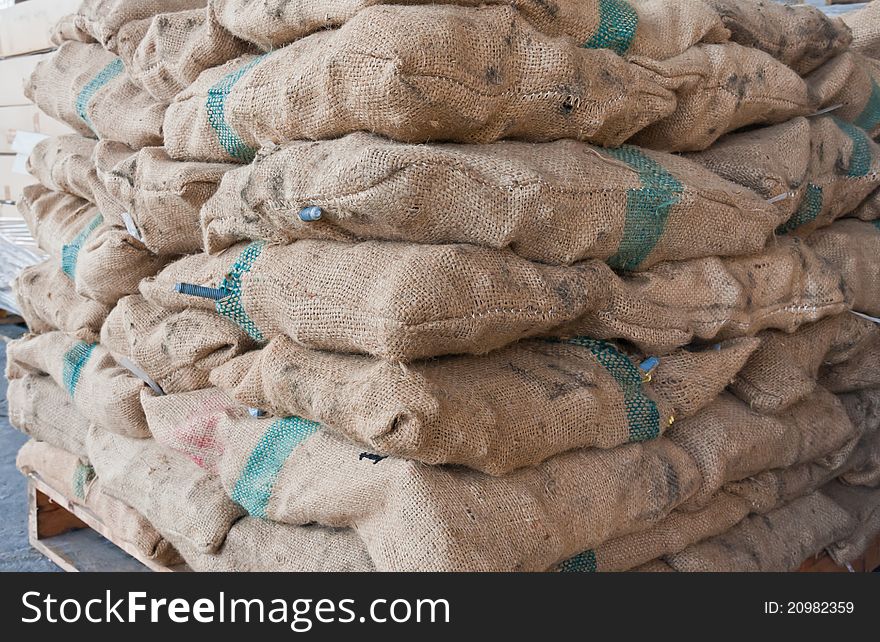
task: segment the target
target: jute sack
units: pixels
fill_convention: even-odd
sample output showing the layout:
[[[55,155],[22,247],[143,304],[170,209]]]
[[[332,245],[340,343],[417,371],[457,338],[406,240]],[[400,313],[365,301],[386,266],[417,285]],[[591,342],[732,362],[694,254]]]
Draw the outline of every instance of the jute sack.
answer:
[[[880,253],[880,226],[855,219],[841,219],[830,226],[816,231],[806,240],[814,252],[820,257],[839,275],[852,296],[851,309],[873,316],[880,316],[880,262],[876,261]]]
[[[112,306],[122,297],[137,292],[141,279],[155,275],[168,261],[168,258],[152,254],[125,230],[113,227],[108,227],[97,232],[94,237],[87,240],[78,251],[74,274],[77,292],[96,301]]]
[[[292,524],[321,524],[333,527],[355,527],[379,570],[461,571],[544,571],[554,563],[608,539],[612,535],[647,526],[658,521],[699,486],[699,476],[691,458],[665,438],[608,449],[585,449],[570,452],[499,478],[462,468],[427,465],[403,459],[371,457],[363,448],[299,418],[274,420],[232,417],[225,413],[218,414],[217,435],[221,450],[220,476],[231,497],[252,515]]]
[[[851,215],[862,220],[873,221],[880,219],[880,189],[876,190],[864,200],[860,206]]]
[[[865,432],[864,456],[860,461],[841,477],[841,481],[850,485],[877,487],[880,483],[880,387],[857,392],[840,395],[852,422]]]
[[[568,36],[586,48],[609,48],[621,55],[645,55],[657,58],[671,57],[700,41],[719,42],[726,40],[728,36],[717,15],[702,2],[675,3],[664,0],[638,0],[632,3],[621,0],[558,0],[551,5],[539,0],[442,0],[438,4],[451,4],[463,6],[511,5],[538,30],[551,36]],[[339,27],[366,7],[382,4],[382,0],[335,0],[329,3],[318,0],[298,0],[294,2],[257,3],[246,0],[210,0],[210,6],[216,11],[219,22],[233,34],[255,43],[265,50],[272,50],[321,30]],[[384,4],[431,5],[430,0],[395,0]]]
[[[126,359],[138,366],[168,394],[210,387],[209,374],[211,370],[255,347],[253,341],[238,327],[208,311],[196,309],[186,309],[176,312],[152,305],[137,294],[120,299],[109,315],[101,331],[101,345],[107,348],[118,360]]]
[[[50,29],[49,34],[50,42],[57,47],[61,46],[65,41],[72,40],[87,43],[92,43],[97,42],[91,34],[83,30],[80,25],[80,20],[75,12],[64,16],[57,21]]]
[[[815,491],[846,469],[847,462],[843,465],[832,469],[820,464],[809,463],[766,472],[744,480],[727,485],[713,496],[704,508],[695,511],[675,510],[662,522],[647,530],[612,539],[567,560],[558,565],[557,570],[564,572],[612,572],[628,570],[662,556],[677,553],[694,544],[727,531],[753,512],[763,514],[781,504]]]
[[[118,365],[108,351],[98,344],[87,344],[57,331],[45,334],[28,336],[9,343],[7,350],[7,375],[10,380],[20,378],[28,374],[49,375],[57,385],[65,390],[81,413],[107,430],[135,437],[150,437],[140,400],[141,390],[148,389],[147,395],[152,393],[142,381]]]
[[[67,124],[82,135],[118,141],[135,148],[163,144],[162,123],[167,105],[158,101],[132,82],[124,71],[122,60],[97,45],[68,40],[49,58],[39,63],[25,86],[25,95],[50,116]]]
[[[751,419],[746,408],[730,409],[731,401],[723,398],[672,428],[695,436],[715,424],[724,436],[701,444],[678,438],[693,456],[668,437],[609,449],[576,450],[498,478],[460,468],[430,466],[396,458],[380,458],[302,418],[255,419],[222,410],[215,415],[220,476],[231,497],[254,515],[294,524],[317,523],[335,527],[355,526],[380,569],[541,570],[614,537],[641,530],[660,522],[672,509],[705,491],[708,499],[726,482],[768,468],[814,460],[847,440],[835,433],[854,432],[843,409],[803,408],[801,415],[813,414],[812,418]],[[805,422],[818,428],[810,441],[798,436],[806,429]],[[723,473],[715,474],[710,463],[729,460]],[[756,428],[740,437],[744,419]],[[750,466],[736,461],[751,457]],[[529,527],[511,529],[513,522]],[[427,511],[434,519],[423,519]]]
[[[96,426],[91,426],[87,443],[89,459],[108,494],[130,505],[147,519],[156,529],[182,552],[189,549],[213,554],[220,549],[232,525],[243,515],[244,511],[230,500],[217,479],[182,456],[159,446],[155,441],[133,439],[105,431]]]
[[[589,258],[604,258],[614,269],[643,270],[659,262],[715,255],[742,255],[760,251],[780,219],[778,209],[751,191],[723,180],[696,163],[677,156],[626,146],[612,151],[569,140],[537,145],[518,142],[501,142],[490,145],[408,145],[360,132],[338,139],[320,142],[294,141],[258,154],[254,163],[229,172],[202,211],[206,249],[213,254],[243,240],[267,239],[282,244],[305,238],[349,240],[374,239],[432,243],[464,243],[511,250],[527,259],[554,264],[568,264]],[[308,207],[320,207],[320,220],[304,222],[299,213]]]
[[[178,93],[187,87],[206,69],[220,65],[245,53],[256,53],[257,49],[232,35],[218,24],[212,8],[208,7],[160,14],[143,20],[128,23],[119,31],[117,41],[118,54],[123,61],[127,72],[134,82],[144,87],[152,96],[161,101],[169,101]]]
[[[98,42],[111,51],[116,52],[118,44],[117,36],[122,28],[132,22],[148,18],[157,14],[168,12],[176,12],[205,7],[208,0],[121,0],[84,0],[76,15],[76,23],[79,29],[88,33]]]
[[[150,251],[159,255],[189,254],[202,251],[202,233],[199,221],[200,208],[214,193],[224,173],[234,166],[224,163],[179,162],[171,160],[162,147],[147,147],[125,157],[118,143],[102,141],[97,145],[95,154],[99,175],[109,193],[128,214],[139,238]]]
[[[811,93],[821,108],[835,108],[833,112],[838,117],[854,124],[865,131],[874,138],[880,137],[880,61],[869,58],[852,51],[848,51],[830,60],[815,71],[806,78]]]
[[[572,40],[548,37],[536,31],[510,6],[471,8],[435,5],[414,7],[394,5],[365,8],[338,30],[320,32],[260,57],[246,56],[201,74],[198,80],[175,97],[165,116],[165,143],[170,157],[177,159],[250,162],[260,145],[299,139],[326,139],[365,129],[402,141],[421,143],[431,140],[486,143],[506,137],[536,141],[572,138],[614,147],[648,124],[668,115],[675,107],[675,94],[659,85],[656,75],[625,61],[610,49],[583,49]]]
[[[277,337],[261,350],[247,353],[212,371],[211,380],[243,404],[282,417],[295,415],[321,423],[380,454],[398,456],[434,464],[460,464],[497,476],[571,449],[589,447],[609,448],[629,442],[653,439],[662,434],[673,421],[693,414],[720,393],[757,344],[755,340],[737,340],[703,352],[677,351],[662,359],[650,378],[638,368],[645,356],[630,353],[611,343],[582,338],[562,342],[535,340],[518,343],[482,356],[457,356],[412,363],[405,367],[369,357],[316,351],[303,348],[286,337]]]
[[[853,39],[851,49],[856,52],[871,58],[880,59],[880,3],[870,1],[866,6],[854,11],[846,12],[841,18],[852,30]]]
[[[110,311],[110,307],[81,295],[76,292],[74,283],[61,270],[56,260],[48,259],[43,262],[24,268],[13,283],[13,289],[19,309],[31,332],[40,333],[60,330],[86,342],[96,341],[105,320]]]
[[[81,236],[83,241],[105,223],[103,217],[91,203],[75,195],[49,189],[40,184],[33,184],[25,187],[17,204],[17,208],[28,227],[39,248],[57,260],[62,259],[62,270],[71,277],[71,268],[75,265],[74,252],[67,252],[70,256],[65,263],[63,249],[66,244],[72,243]]]
[[[834,561],[841,565],[845,565],[861,557],[880,533],[880,489],[848,486],[836,482],[827,485],[822,492],[848,513],[853,519],[856,528],[827,547],[827,551]],[[864,569],[869,571],[874,569]]]
[[[816,7],[807,5],[787,6],[762,0],[703,0],[718,13],[723,24],[731,32],[731,40],[745,46],[759,49],[768,53],[796,71],[799,75],[805,75],[832,57],[841,53],[849,47],[853,37],[846,25],[846,19],[828,17]]]
[[[840,399],[818,387],[808,398],[775,415],[761,415],[731,395],[724,393],[711,404],[692,417],[676,423],[666,434],[665,438],[674,443],[691,456],[700,471],[702,482],[699,489],[682,503],[682,508],[691,510],[703,507],[725,483],[747,478],[767,470],[812,462],[834,453],[860,434],[861,427],[853,425]]]
[[[831,392],[840,393],[868,388],[880,385],[880,378],[872,364],[880,347],[880,327],[870,321],[849,313],[843,313],[812,324],[804,325],[792,334],[773,330],[758,335],[762,343],[732,381],[731,390],[754,409],[763,412],[773,412],[783,409],[812,392],[817,380]]]
[[[649,148],[667,151],[690,151],[706,149],[722,135],[748,125],[781,123],[797,116],[804,116],[816,110],[816,103],[805,81],[793,70],[762,51],[733,43],[696,45],[674,58],[663,61],[641,58],[632,60],[661,79],[663,86],[676,92],[677,104],[673,112],[651,123],[630,139],[636,144]]]
[[[779,229],[780,234],[794,231],[799,234],[806,234],[817,228],[830,224],[836,219],[853,211],[880,186],[880,146],[872,141],[865,131],[834,116],[811,118],[811,156],[807,182],[797,210]]]
[[[180,563],[182,559],[172,545],[141,515],[129,506],[105,493],[91,466],[85,465],[75,455],[45,443],[30,441],[19,451],[16,461],[17,468],[25,475],[35,472],[68,500],[83,506],[93,513],[104,526],[108,528],[114,537],[133,546],[143,556],[162,564],[171,565]]]
[[[808,558],[820,552],[829,545],[851,533],[857,525],[849,513],[819,490],[763,515],[749,517],[725,533],[663,558],[664,562],[678,572],[783,572],[794,571]]]
[[[294,526],[252,517],[244,517],[233,524],[221,549],[216,553],[206,553],[181,546],[183,554],[192,570],[200,572],[365,572],[374,571],[375,567],[361,540],[352,529],[333,529],[314,525]]]
[[[96,205],[101,213],[108,219],[118,219],[121,213],[119,205],[112,199],[103,183],[98,177],[93,157],[96,144],[95,140],[75,135],[65,135],[41,140],[34,148],[27,161],[27,170],[45,187],[54,191],[66,192],[75,195]]]
[[[789,220],[797,210],[806,188],[811,157],[811,135],[810,120],[799,117],[781,124],[725,135],[708,149],[700,152],[689,153],[684,156],[703,165],[724,179],[751,189],[768,200],[773,200],[784,220]]]
[[[86,458],[86,441],[90,420],[74,404],[67,393],[47,375],[28,374],[22,377],[10,380],[7,391],[8,413],[10,423],[19,430],[34,439],[51,444],[83,458]]]
[[[141,294],[153,304],[175,310],[193,307],[216,311],[235,322],[258,342],[285,334],[306,347],[342,352],[356,352],[402,361],[455,353],[480,354],[530,336],[589,336],[602,339],[621,338],[632,341],[646,352],[667,352],[698,339],[715,340],[752,335],[767,327],[793,330],[802,323],[843,311],[845,304],[840,278],[798,238],[784,239],[761,254],[731,259],[710,258],[659,264],[646,273],[628,278],[617,277],[603,262],[593,261],[562,267],[529,262],[509,252],[464,245],[418,245],[374,241],[355,244],[306,240],[287,246],[270,246],[260,243],[234,247],[218,256],[192,255],[171,264],[153,278],[141,281]],[[176,286],[181,282],[218,289],[206,292]]]
[[[839,339],[834,352],[826,356],[818,375],[821,385],[836,393],[852,392],[880,386],[880,373],[876,366],[880,353],[880,325],[851,314],[845,319],[844,342]]]

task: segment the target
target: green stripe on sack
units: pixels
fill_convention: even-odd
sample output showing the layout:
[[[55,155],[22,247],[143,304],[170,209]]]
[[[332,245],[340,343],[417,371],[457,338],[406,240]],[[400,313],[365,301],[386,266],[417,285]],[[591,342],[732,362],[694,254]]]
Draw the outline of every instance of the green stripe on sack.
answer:
[[[847,176],[851,178],[857,178],[867,176],[871,168],[872,160],[870,139],[863,129],[834,117],[834,121],[837,125],[852,142],[853,146],[848,169]]]
[[[75,108],[78,115],[89,127],[94,133],[94,126],[87,112],[88,105],[95,93],[110,81],[122,73],[124,68],[121,58],[116,58],[96,75],[93,79],[86,84],[77,96],[75,103]]]
[[[249,164],[255,157],[256,151],[245,143],[242,139],[227,122],[225,113],[226,101],[235,84],[265,56],[259,56],[244,66],[230,73],[210,88],[207,95],[206,106],[208,121],[216,134],[221,145],[230,157]]]
[[[219,288],[228,291],[227,295],[215,302],[215,309],[220,315],[229,319],[238,325],[254,340],[260,342],[265,342],[265,339],[257,326],[244,309],[242,298],[242,286],[241,279],[244,274],[249,272],[265,246],[265,242],[259,241],[250,244],[244,249],[226,276],[220,284]]]
[[[102,215],[98,214],[84,227],[70,243],[62,246],[61,257],[61,268],[63,273],[67,275],[70,279],[74,279],[79,254],[88,237],[102,224],[104,220]]]
[[[646,393],[641,371],[627,356],[618,351],[612,343],[583,337],[576,337],[566,342],[588,348],[600,364],[608,371],[618,384],[623,394],[629,430],[629,441],[634,442],[645,441],[658,437],[660,433],[660,414],[656,404]]]
[[[76,390],[82,371],[92,354],[97,344],[90,344],[79,341],[62,356],[62,384],[72,398],[75,394]]]
[[[809,223],[816,219],[822,210],[823,202],[823,191],[821,187],[811,183],[807,187],[804,197],[798,209],[792,217],[786,222],[778,227],[776,231],[777,234],[786,234],[805,224]]]
[[[624,55],[631,47],[636,34],[638,23],[638,15],[633,7],[623,0],[599,0],[599,25],[595,33],[583,46],[584,48],[597,49],[607,48],[613,50],[619,55]]]
[[[74,472],[73,479],[73,489],[75,497],[79,499],[85,499],[85,488],[87,483],[94,478],[94,468],[90,465],[85,465],[80,462]]]
[[[878,230],[879,232],[880,230],[880,220],[875,220],[870,223]]]
[[[579,554],[561,563],[558,568],[558,572],[566,572],[593,573],[597,572],[597,563],[594,549],[590,549]]]
[[[871,92],[867,103],[862,112],[856,118],[853,123],[865,131],[872,133],[874,129],[880,125],[880,85],[873,79],[870,85],[872,85]]]
[[[621,270],[635,270],[653,250],[663,234],[672,207],[679,203],[684,190],[683,185],[660,165],[643,154],[638,148],[631,146],[624,146],[620,148],[601,150],[605,154],[628,165],[640,175],[641,187],[627,190],[626,217],[623,234],[616,254],[608,259],[607,263],[613,268]]]
[[[251,516],[267,518],[267,509],[279,472],[295,447],[303,442],[320,428],[320,424],[297,417],[288,417],[272,422],[251,453],[235,485],[231,496],[233,500],[244,508]]]

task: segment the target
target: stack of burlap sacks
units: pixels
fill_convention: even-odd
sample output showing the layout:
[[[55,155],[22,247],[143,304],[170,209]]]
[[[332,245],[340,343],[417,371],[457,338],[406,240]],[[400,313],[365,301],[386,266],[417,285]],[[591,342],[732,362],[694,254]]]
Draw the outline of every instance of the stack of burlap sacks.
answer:
[[[34,438],[18,455],[21,470],[39,475],[94,512],[146,556],[203,570],[789,570],[826,548],[841,564],[856,558],[880,529],[880,325],[880,265],[880,107],[880,3],[839,20],[806,6],[789,7],[756,0],[515,0],[250,2],[246,0],[89,0],[54,30],[59,51],[35,71],[26,90],[39,107],[80,133],[40,142],[29,161],[41,185],[29,188],[20,209],[50,260],[22,272],[16,291],[32,333],[8,347],[12,423]]]

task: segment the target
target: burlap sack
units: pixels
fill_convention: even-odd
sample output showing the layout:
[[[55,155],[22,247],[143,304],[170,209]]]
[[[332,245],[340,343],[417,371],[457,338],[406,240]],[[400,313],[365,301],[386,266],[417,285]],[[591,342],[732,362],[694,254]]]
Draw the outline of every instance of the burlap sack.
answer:
[[[28,227],[39,248],[57,260],[61,259],[62,271],[72,279],[78,253],[76,249],[104,223],[103,217],[94,206],[84,199],[74,195],[52,190],[40,184],[33,184],[25,187],[17,204],[17,208]],[[65,245],[72,245],[71,251],[64,252]]]
[[[781,213],[784,221],[790,219],[797,210],[803,198],[808,180],[811,155],[811,135],[810,120],[798,117],[781,124],[726,135],[705,151],[686,154],[686,157],[703,165],[725,179],[748,188],[774,203]]]
[[[880,386],[880,370],[876,366],[880,357],[880,325],[853,315],[846,315],[845,328],[841,333],[845,338],[843,342],[839,338],[833,354],[827,355],[818,374],[819,381],[825,387],[835,393],[853,392]]]
[[[718,13],[724,25],[731,33],[731,39],[742,45],[759,49],[770,54],[802,75],[808,73],[832,57],[841,53],[848,48],[853,38],[843,19],[828,17],[816,7],[805,4],[794,6],[759,0],[703,0]]]
[[[840,396],[854,425],[860,426],[866,434],[865,443],[862,449],[863,457],[841,477],[841,481],[850,485],[875,487],[880,486],[880,388],[874,388],[852,393],[844,394]]]
[[[168,565],[179,564],[182,560],[172,545],[160,535],[145,518],[129,506],[105,493],[99,480],[94,475],[94,469],[89,465],[84,465],[75,455],[45,443],[30,441],[24,445],[17,455],[16,464],[19,470],[26,475],[34,472],[71,502],[83,506],[96,516],[101,523],[108,528],[114,537],[133,546],[141,555],[158,563]]]
[[[838,483],[832,483],[823,488],[822,492],[850,515],[854,523],[854,529],[827,547],[827,551],[834,561],[841,565],[853,562],[864,554],[867,549],[880,534],[880,489],[848,486]]]
[[[95,140],[75,135],[66,135],[42,140],[35,146],[27,161],[27,169],[44,187],[55,191],[73,194],[96,205],[106,219],[120,220],[121,209],[108,193],[103,183],[98,177],[93,156],[96,144]]]
[[[880,188],[865,199],[862,203],[852,214],[852,216],[866,221],[875,221],[880,219]]]
[[[49,38],[51,43],[57,47],[61,46],[66,41],[71,40],[88,43],[92,43],[97,42],[91,34],[83,30],[78,23],[81,21],[75,12],[62,17],[51,28],[49,32]]]
[[[880,226],[854,219],[841,219],[830,226],[816,231],[806,240],[814,252],[820,257],[838,274],[851,294],[851,309],[873,316],[880,316],[880,262],[876,261],[880,253]]]
[[[353,439],[379,454],[399,456],[432,464],[460,464],[494,475],[537,463],[568,449],[590,447],[610,448],[627,442],[653,439],[663,433],[673,420],[689,416],[711,401],[721,391],[757,344],[754,340],[736,340],[717,349],[700,352],[678,351],[662,359],[648,384],[638,366],[644,356],[628,354],[613,344],[584,338],[567,341],[525,341],[479,357],[460,356],[413,363],[405,367],[368,357],[321,352],[302,348],[286,337],[277,337],[263,350],[247,353],[214,370],[210,379],[242,403],[280,417],[295,415],[316,421]]]
[[[61,271],[57,261],[50,259],[23,269],[12,285],[21,315],[26,322],[31,332],[40,333],[60,330],[86,342],[95,342],[100,332],[101,327],[110,311],[110,307],[78,294],[75,289],[75,284]]]
[[[90,421],[74,404],[67,393],[47,375],[28,374],[9,381],[7,396],[9,421],[17,429],[36,440],[46,442],[82,458],[86,458],[86,439]]]
[[[108,227],[86,241],[79,251],[75,266],[76,292],[112,307],[122,297],[137,292],[140,281],[144,278],[154,275],[168,262],[168,258],[155,255],[146,250],[143,244],[121,229]]]
[[[774,412],[784,409],[812,392],[818,379],[825,388],[836,394],[880,385],[880,375],[872,365],[880,347],[880,326],[847,312],[803,326],[793,333],[770,330],[759,335],[761,346],[754,351],[745,365],[736,375],[730,387],[731,391],[759,412]]]
[[[219,549],[232,526],[245,512],[230,500],[217,479],[183,457],[159,446],[155,441],[131,439],[91,426],[87,443],[89,459],[108,494],[128,504],[141,514],[165,537],[181,551],[194,549],[206,553],[216,553]]]
[[[174,312],[152,305],[136,294],[121,299],[109,315],[101,331],[101,342],[115,357],[127,359],[142,369],[168,394],[210,387],[209,374],[211,370],[255,347],[253,341],[233,323],[220,319],[213,313],[196,309],[186,309]]]
[[[726,533],[664,558],[664,562],[678,572],[781,572],[794,571],[807,559],[853,531],[856,525],[852,517],[842,508],[822,492],[817,491],[763,515],[748,517]]]
[[[583,49],[572,40],[548,37],[536,31],[510,6],[471,8],[431,5],[418,8],[394,5],[365,8],[338,30],[320,32],[260,57],[246,56],[201,74],[198,80],[176,97],[167,111],[165,122],[166,147],[171,158],[249,162],[263,142],[333,138],[362,129],[411,143],[432,140],[485,143],[504,138],[520,138],[533,141],[573,138],[608,146],[617,146],[646,125],[668,115],[675,107],[675,94],[659,85],[655,74],[628,63],[609,49]]]
[[[7,351],[8,358],[7,375],[11,381],[29,374],[48,375],[68,393],[81,413],[107,430],[134,437],[150,437],[140,400],[141,389],[147,389],[146,395],[153,394],[141,380],[119,366],[107,350],[98,344],[86,344],[58,331],[44,334],[28,336],[9,343]]]
[[[657,61],[646,58],[634,59],[638,64],[662,79],[662,85],[676,92],[677,104],[673,113],[648,125],[631,139],[633,143],[649,148],[667,151],[689,151],[706,149],[722,135],[748,125],[781,123],[797,116],[804,116],[816,110],[816,103],[804,80],[793,70],[762,51],[733,43],[696,45],[669,61]]]
[[[116,51],[118,44],[117,37],[121,29],[132,22],[148,18],[160,13],[176,12],[205,7],[209,0],[84,0],[76,15],[76,23],[79,29],[88,33],[110,51]]]
[[[691,458],[664,438],[610,449],[584,449],[555,457],[535,467],[523,469],[499,478],[461,468],[430,466],[402,459],[370,457],[362,448],[300,419],[239,419],[223,414],[218,416],[217,435],[222,448],[219,473],[229,494],[252,515],[293,524],[320,524],[336,527],[355,527],[379,570],[537,571],[628,529],[643,528],[664,518],[671,508],[696,489],[699,477]]]
[[[834,116],[811,118],[811,155],[807,183],[803,191],[798,209],[779,229],[779,233],[796,232],[804,235],[815,229],[829,224],[838,218],[853,211],[880,186],[880,146],[873,142],[863,130]]]
[[[122,61],[96,44],[66,41],[50,58],[40,61],[25,86],[25,95],[50,116],[67,124],[80,134],[122,142],[135,148],[163,144],[162,123],[167,105],[158,101],[132,82],[124,72]]]
[[[143,20],[127,23],[118,33],[117,44],[118,52],[132,80],[145,88],[152,96],[161,101],[169,101],[178,93],[187,87],[206,69],[217,66],[246,53],[256,53],[257,49],[232,35],[217,23],[213,10],[209,7],[161,14]]]
[[[189,566],[195,571],[204,572],[365,572],[374,571],[375,567],[361,540],[352,529],[333,529],[314,525],[306,526],[294,526],[252,517],[244,517],[233,524],[221,549],[217,553],[212,554],[181,547]]]
[[[762,415],[750,409],[741,401],[724,392],[717,400],[692,417],[676,423],[664,437],[677,445],[690,455],[698,466],[702,479],[701,487],[681,504],[683,509],[692,510],[703,507],[725,483],[747,478],[767,470],[812,462],[831,456],[827,463],[829,467],[840,463],[840,449],[860,435],[861,427],[852,423],[841,401],[834,395],[818,387],[809,397],[776,415]]]
[[[25,187],[18,208],[36,240],[38,246],[51,256],[60,259],[61,271],[76,283],[76,293],[112,307],[122,296],[136,292],[140,281],[146,277],[154,275],[169,261],[169,257],[158,256],[148,251],[144,244],[133,237],[120,225],[108,220],[89,202],[72,195],[49,190],[38,184]]]
[[[619,54],[645,55],[660,59],[674,56],[700,41],[719,42],[726,40],[728,36],[717,15],[702,2],[670,3],[663,0],[638,0],[632,3],[621,0],[558,0],[551,4],[538,0],[442,0],[436,4],[452,4],[466,6],[510,4],[537,29],[551,36],[569,36],[586,48],[609,48]],[[366,7],[380,4],[383,0],[298,0],[294,2],[262,3],[245,0],[211,0],[210,4],[222,25],[237,36],[255,43],[265,50],[271,50],[321,30],[339,27]],[[393,0],[385,4],[430,5],[430,0]]]
[[[202,251],[202,232],[199,221],[199,212],[202,206],[214,193],[224,173],[234,166],[224,163],[179,162],[171,160],[162,147],[148,147],[124,157],[118,143],[101,141],[97,146],[95,154],[99,174],[109,193],[129,215],[139,238],[150,251],[159,255],[189,254]]]
[[[628,146],[610,151],[569,140],[539,145],[506,141],[484,146],[402,144],[361,132],[339,139],[317,143],[297,141],[264,152],[253,163],[230,172],[202,211],[206,248],[213,254],[241,240],[267,239],[282,244],[303,238],[400,240],[418,243],[466,243],[510,250],[531,260],[564,265],[589,258],[604,258],[613,268],[640,271],[664,260],[678,260],[713,255],[740,255],[761,251],[780,216],[776,208],[751,191],[729,183],[694,162],[672,155]],[[304,222],[298,212],[311,206],[321,207],[320,221]]]
[[[869,2],[866,6],[854,11],[847,12],[841,16],[844,23],[848,25],[852,31],[853,38],[851,48],[854,51],[871,58],[880,59],[880,2]]]
[[[628,338],[646,352],[667,352],[698,339],[713,340],[752,335],[767,327],[793,331],[799,324],[843,311],[845,303],[839,276],[796,237],[782,241],[759,255],[733,259],[710,258],[658,265],[638,277],[620,278],[600,261],[582,262],[569,267],[548,266],[523,260],[512,253],[463,245],[415,245],[386,242],[347,243],[305,240],[288,246],[238,245],[218,256],[193,255],[171,264],[155,277],[141,281],[141,293],[149,302],[178,311],[191,306],[211,310],[235,322],[258,342],[285,334],[306,347],[342,352],[358,352],[401,361],[455,353],[481,354],[528,336],[589,336],[603,339]],[[180,282],[216,288],[217,300],[174,290]]]
[[[880,137],[880,61],[868,58],[852,51],[848,51],[830,60],[806,78],[811,94],[822,108],[836,107],[833,112],[838,117],[854,124],[867,132],[874,138]]]

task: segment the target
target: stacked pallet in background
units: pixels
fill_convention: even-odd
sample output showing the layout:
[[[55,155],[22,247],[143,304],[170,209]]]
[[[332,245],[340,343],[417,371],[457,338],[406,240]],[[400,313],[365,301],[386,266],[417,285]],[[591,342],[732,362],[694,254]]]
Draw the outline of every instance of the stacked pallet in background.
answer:
[[[863,27],[854,47],[851,27],[814,9],[747,0],[571,0],[550,11],[538,1],[449,3],[305,2],[273,8],[244,0],[87,1],[53,30],[58,51],[37,66],[25,90],[39,107],[77,132],[37,143],[28,165],[41,184],[27,187],[19,208],[49,260],[22,272],[15,287],[31,334],[8,346],[11,421],[34,439],[19,455],[19,468],[48,478],[85,506],[104,506],[111,529],[149,557],[183,559],[195,570],[787,570],[826,548],[842,563],[857,557],[877,530],[880,507],[880,325],[880,61],[870,57],[876,42]]]

